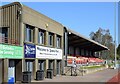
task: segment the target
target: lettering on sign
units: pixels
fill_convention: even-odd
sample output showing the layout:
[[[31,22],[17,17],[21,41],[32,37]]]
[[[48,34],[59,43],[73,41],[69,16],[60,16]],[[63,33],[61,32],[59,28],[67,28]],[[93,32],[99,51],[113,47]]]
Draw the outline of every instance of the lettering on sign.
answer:
[[[62,59],[62,49],[51,48],[47,47],[40,46],[36,46],[36,58],[42,58],[55,59]]]

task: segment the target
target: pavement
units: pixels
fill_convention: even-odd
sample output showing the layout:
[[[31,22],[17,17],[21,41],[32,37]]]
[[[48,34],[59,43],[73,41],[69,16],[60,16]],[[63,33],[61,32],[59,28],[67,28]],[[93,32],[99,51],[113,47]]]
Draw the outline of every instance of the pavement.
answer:
[[[107,84],[109,84],[111,82],[118,82],[120,84],[120,70],[117,75],[116,75],[112,78],[109,80]]]
[[[111,79],[116,75],[118,74],[118,69],[104,69],[106,70],[99,71],[92,73],[81,76],[57,76],[52,79],[49,79],[45,78],[44,80],[40,81],[35,81],[35,80],[31,82],[37,82],[35,83],[40,82],[107,82]]]

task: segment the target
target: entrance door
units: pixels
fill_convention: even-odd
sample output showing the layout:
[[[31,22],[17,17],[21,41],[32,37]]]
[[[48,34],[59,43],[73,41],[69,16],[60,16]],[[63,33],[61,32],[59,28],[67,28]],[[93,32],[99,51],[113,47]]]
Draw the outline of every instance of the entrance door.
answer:
[[[54,61],[53,60],[49,60],[49,64],[47,65],[49,65],[49,69],[54,69]]]
[[[45,70],[45,61],[43,60],[39,60],[39,70]]]
[[[16,80],[14,81],[19,82],[23,79],[21,79],[22,77],[22,60],[20,59],[15,59],[15,78]]]
[[[57,70],[57,75],[60,75],[60,71],[61,67],[60,69],[61,63],[61,61],[57,60],[57,68],[56,66]]]
[[[26,71],[32,72],[31,73],[31,79],[34,79],[33,74],[33,61],[27,60],[26,63]]]
[[[8,75],[8,82],[15,82],[15,61],[13,60],[9,60]]]

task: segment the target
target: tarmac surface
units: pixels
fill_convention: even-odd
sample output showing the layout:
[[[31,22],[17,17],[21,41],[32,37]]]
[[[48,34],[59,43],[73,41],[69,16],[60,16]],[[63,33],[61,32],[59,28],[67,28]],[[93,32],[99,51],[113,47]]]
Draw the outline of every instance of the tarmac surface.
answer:
[[[107,82],[111,79],[116,75],[118,74],[118,69],[105,69],[105,70],[94,72],[95,73],[86,74],[82,76],[57,76],[52,78],[54,79],[49,79],[45,78],[44,80],[40,81],[31,81],[34,82],[90,82],[88,83],[93,82]]]

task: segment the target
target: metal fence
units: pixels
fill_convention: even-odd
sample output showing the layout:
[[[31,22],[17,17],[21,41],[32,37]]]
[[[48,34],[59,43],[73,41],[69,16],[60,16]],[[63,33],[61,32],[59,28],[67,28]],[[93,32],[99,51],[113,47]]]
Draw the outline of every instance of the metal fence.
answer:
[[[19,42],[17,40],[8,38],[9,37],[0,37],[0,43],[4,43],[9,44],[19,45]]]

